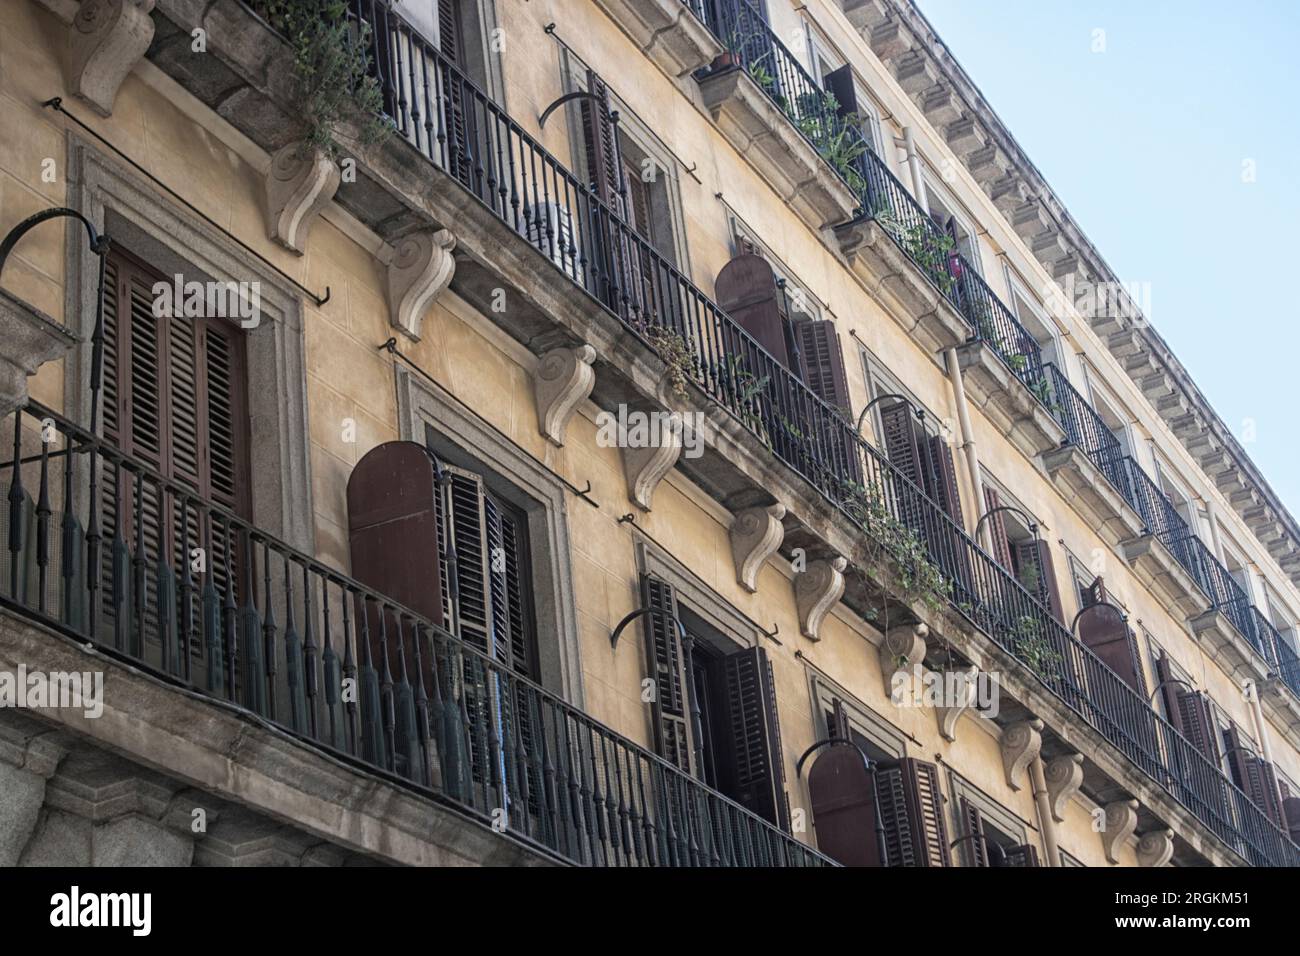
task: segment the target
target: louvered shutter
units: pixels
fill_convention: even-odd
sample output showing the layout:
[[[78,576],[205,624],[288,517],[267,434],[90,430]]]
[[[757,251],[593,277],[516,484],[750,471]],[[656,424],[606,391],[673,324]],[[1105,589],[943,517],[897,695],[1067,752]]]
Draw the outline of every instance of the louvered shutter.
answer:
[[[930,457],[934,471],[933,476],[934,492],[932,496],[958,526],[963,526],[964,522],[956,476],[955,464],[951,448],[943,436],[931,436],[926,439],[930,447]]]
[[[1008,570],[1012,569],[1013,562],[1009,539],[1007,534],[1002,511],[988,517],[987,523],[989,528],[993,551],[992,555],[1001,566]],[[1002,506],[1000,496],[996,490],[986,485],[984,489],[986,508],[986,514],[990,514]]]
[[[653,610],[642,618],[647,662],[647,675],[654,683],[651,705],[655,751],[675,766],[689,773],[691,769],[690,746],[687,718],[686,690],[675,592],[670,584],[644,573],[641,578],[642,606]]]
[[[847,65],[826,74],[823,79],[825,89],[836,98],[837,106],[837,114],[841,117],[857,115],[858,109],[856,90],[851,67]]]
[[[934,764],[904,757],[897,765],[878,769],[876,782],[877,796],[890,866],[950,866],[948,838],[942,812],[937,768]]]
[[[1006,850],[1006,859],[1003,865],[1009,867],[1041,867],[1037,848],[1031,844],[1024,844],[1012,847]]]
[[[1088,606],[1087,610],[1078,617],[1077,628],[1079,639],[1088,647],[1127,684],[1140,694],[1145,694],[1145,684],[1137,654],[1134,638],[1121,612],[1113,604],[1098,602]]]
[[[599,75],[589,69],[586,76],[588,96],[579,101],[586,167],[589,184],[599,198],[621,218],[625,218],[623,211],[623,187],[621,181],[622,160],[609,102],[608,88]]]
[[[1235,779],[1239,786],[1256,805],[1274,822],[1281,826],[1282,819],[1279,807],[1275,779],[1271,765],[1261,757],[1251,752],[1254,748],[1244,740],[1239,728],[1234,724],[1228,730],[1229,750],[1227,755]]]
[[[446,467],[449,479],[447,502],[440,517],[447,549],[456,557],[456,584],[453,595],[445,562],[440,553],[440,564],[448,598],[446,606],[448,620],[453,620],[460,638],[485,653],[491,653],[492,613],[487,566],[489,555],[481,478],[458,468]],[[449,604],[453,598],[455,602],[454,610]]]
[[[467,91],[463,78],[464,64],[464,40],[458,8],[459,0],[437,0],[438,47],[443,57],[453,69],[442,69],[444,119],[447,155],[451,172],[466,185],[475,186],[474,166],[477,147],[472,131],[472,114],[466,105],[473,102]],[[414,53],[408,49],[398,52],[396,60],[399,64],[409,59]],[[414,92],[413,102],[421,102],[422,92],[417,88]],[[406,78],[399,77],[397,82],[403,82]]]
[[[532,647],[529,609],[526,604],[524,538],[521,517],[486,494],[484,502],[488,546],[487,567],[491,582],[491,598],[494,653],[499,661],[522,673],[532,674]]]
[[[799,343],[803,380],[817,396],[846,416],[851,415],[851,409],[846,375],[839,338],[832,320],[806,320],[795,323],[796,336]]]
[[[723,790],[743,806],[782,829],[789,830],[789,818],[786,800],[784,766],[772,670],[764,648],[752,647],[731,654],[722,660],[726,704],[727,756]]]
[[[1215,765],[1219,765],[1219,749],[1214,728],[1215,724],[1208,700],[1200,693],[1183,686],[1174,679],[1168,659],[1163,655],[1156,659],[1155,667],[1157,680],[1161,685],[1161,692],[1170,723],[1191,743],[1193,747]]]
[[[965,840],[967,859],[971,861],[970,865],[977,867],[990,867],[990,857],[980,810],[963,796],[960,800],[961,819],[965,832],[961,835]]]
[[[1283,807],[1286,827],[1292,841],[1300,844],[1300,796],[1292,796],[1288,794],[1283,798]]]
[[[729,261],[719,273],[715,281],[715,293],[719,307],[745,329],[769,353],[788,369],[791,365],[785,326],[786,318],[783,311],[780,292],[772,267],[763,257],[754,253],[742,253]]]
[[[919,488],[924,487],[920,442],[924,439],[924,434],[919,434],[919,426],[909,404],[900,401],[880,405],[880,413],[882,428],[882,438],[887,457],[896,470]]]
[[[1053,617],[1060,623],[1065,623],[1059,591],[1055,577],[1049,544],[1041,538],[1015,542],[1015,560],[1021,584],[1051,611]]]

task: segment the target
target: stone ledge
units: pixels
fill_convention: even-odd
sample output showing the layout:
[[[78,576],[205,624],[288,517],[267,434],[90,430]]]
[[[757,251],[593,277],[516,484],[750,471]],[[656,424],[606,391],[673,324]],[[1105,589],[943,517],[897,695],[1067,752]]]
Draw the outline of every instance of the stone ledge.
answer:
[[[957,354],[968,397],[1017,448],[1031,460],[1060,446],[1066,439],[1066,432],[1023,382],[985,341],[975,340],[958,347]]]
[[[402,865],[546,865],[553,859],[502,834],[457,809],[365,772],[291,737],[261,719],[164,682],[6,610],[0,610],[0,670],[15,671],[20,663],[47,672],[104,671],[104,712],[98,719],[87,719],[80,710],[28,710],[51,727],[65,731],[166,776],[357,853]]]
[[[1087,455],[1077,445],[1065,445],[1041,455],[1043,466],[1056,489],[1097,532],[1109,546],[1116,547],[1123,541],[1141,535],[1144,527],[1141,519]]]
[[[964,319],[875,220],[858,220],[836,227],[835,234],[849,266],[891,317],[928,353],[932,355],[967,342],[971,329]]]
[[[1237,630],[1222,611],[1212,608],[1189,620],[1193,635],[1208,657],[1229,675],[1239,682],[1248,678],[1261,685],[1269,678],[1269,665]]]
[[[1179,563],[1171,551],[1154,534],[1142,534],[1121,543],[1121,549],[1125,559],[1143,584],[1159,597],[1175,618],[1193,618],[1209,609],[1211,602],[1188,571]]]
[[[707,65],[724,52],[723,46],[701,22],[690,12],[681,0],[594,0],[608,16],[671,78],[678,79]]]
[[[27,379],[36,373],[44,363],[58,359],[79,342],[77,336],[45,314],[4,289],[0,289],[0,355],[0,417],[27,403],[29,396]]]
[[[732,67],[705,75],[698,81],[704,104],[722,134],[740,154],[746,157],[783,200],[815,231],[850,220],[858,204],[857,198],[845,183],[836,176],[814,147],[795,129],[793,122],[742,68]]]

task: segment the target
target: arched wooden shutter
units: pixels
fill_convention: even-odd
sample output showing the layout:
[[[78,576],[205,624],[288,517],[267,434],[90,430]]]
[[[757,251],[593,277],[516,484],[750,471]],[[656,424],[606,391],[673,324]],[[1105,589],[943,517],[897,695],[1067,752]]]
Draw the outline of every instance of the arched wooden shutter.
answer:
[[[647,676],[655,682],[651,704],[655,750],[659,755],[687,773],[691,772],[690,741],[687,720],[686,678],[684,672],[675,591],[669,583],[644,573],[641,577],[642,606],[654,611],[642,617],[647,664]]]
[[[791,367],[786,338],[785,319],[775,275],[770,265],[758,254],[747,253],[734,257],[719,273],[715,282],[715,292],[719,306],[757,340],[760,345],[786,367]]]
[[[808,787],[818,850],[845,866],[882,866],[881,849],[878,843],[875,808],[876,798],[871,776],[862,752],[849,741],[846,728],[834,735],[841,741],[818,752],[808,775]]]
[[[1066,624],[1048,542],[1038,539],[1015,542],[1015,559],[1021,583],[1047,607],[1058,622]]]
[[[944,819],[936,765],[913,758],[903,758],[894,766],[877,770],[877,792],[890,866],[950,866],[949,843]]]
[[[980,810],[963,796],[960,801],[961,818],[965,831],[961,836],[965,841],[967,858],[974,867],[990,867],[990,856],[981,814]]]
[[[1088,647],[1127,684],[1140,694],[1145,694],[1145,684],[1137,655],[1134,637],[1121,612],[1112,604],[1099,602],[1092,605],[1077,618],[1078,638]]]
[[[992,556],[1004,569],[1010,570],[1013,566],[1012,554],[1004,520],[1004,513],[998,512],[987,519],[993,551]],[[986,509],[984,514],[989,514],[1002,506],[1000,496],[996,490],[985,484],[984,491]]]
[[[437,511],[440,493],[428,453],[418,442],[396,441],[375,446],[357,463],[348,479],[347,496],[352,576],[365,585],[413,609],[440,627],[444,622]]]
[[[789,830],[789,815],[786,801],[784,766],[772,670],[764,648],[752,647],[730,654],[722,661],[727,707],[726,721],[728,748],[722,789],[743,806],[782,829]]]

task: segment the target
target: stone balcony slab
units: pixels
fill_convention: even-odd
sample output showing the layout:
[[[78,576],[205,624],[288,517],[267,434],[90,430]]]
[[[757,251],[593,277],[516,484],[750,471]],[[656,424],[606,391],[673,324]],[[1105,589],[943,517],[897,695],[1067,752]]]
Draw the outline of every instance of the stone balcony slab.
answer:
[[[1033,459],[1060,446],[1066,437],[1065,431],[1045,407],[986,342],[978,339],[959,347],[957,353],[967,396],[1022,453]]]
[[[723,53],[724,47],[681,0],[596,0],[597,5],[670,77],[680,78],[706,66]]]
[[[1192,576],[1178,561],[1173,554],[1154,534],[1144,534],[1121,543],[1122,553],[1141,582],[1161,599],[1163,603],[1173,611],[1176,617],[1190,618],[1204,613],[1210,606],[1210,600],[1199,587]]]
[[[1061,495],[1073,506],[1110,546],[1117,546],[1123,541],[1139,536],[1144,528],[1141,519],[1099,469],[1077,445],[1064,445],[1042,454],[1042,463],[1051,481]]]

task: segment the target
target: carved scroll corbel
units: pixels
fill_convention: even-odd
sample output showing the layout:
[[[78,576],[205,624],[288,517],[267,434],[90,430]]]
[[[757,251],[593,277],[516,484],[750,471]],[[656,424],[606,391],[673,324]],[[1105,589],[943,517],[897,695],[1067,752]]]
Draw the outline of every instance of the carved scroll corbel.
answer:
[[[1075,753],[1058,756],[1047,762],[1045,766],[1045,775],[1052,817],[1057,822],[1064,822],[1064,809],[1073,795],[1079,791],[1083,780],[1083,755]]]
[[[1115,850],[1136,832],[1138,801],[1131,799],[1113,802],[1105,806],[1104,825],[1101,835],[1106,859],[1113,864],[1119,863]]]
[[[783,540],[784,532],[782,521],[786,513],[785,505],[778,503],[768,506],[760,506],[748,508],[736,513],[729,532],[732,553],[736,569],[737,582],[749,593],[757,592],[757,576],[764,562],[778,550]]]
[[[595,382],[595,375],[592,364],[597,353],[592,346],[585,344],[576,348],[555,348],[543,354],[534,375],[534,389],[540,433],[557,447],[563,447],[567,424],[579,404],[590,396]]]
[[[111,115],[116,95],[126,77],[143,57],[154,37],[155,27],[150,15],[156,0],[82,0],[70,26],[69,88],[102,117]]]
[[[926,654],[926,643],[925,639],[928,634],[928,626],[922,623],[892,627],[884,636],[879,649],[879,655],[886,696],[892,699],[897,674],[911,674],[915,668],[921,666]]]
[[[302,142],[294,142],[283,147],[274,154],[265,179],[265,190],[268,237],[299,255],[303,254],[311,227],[335,194],[341,181],[340,167],[323,150],[306,148]]]
[[[794,587],[802,634],[810,640],[820,641],[820,628],[826,616],[843,595],[845,587],[843,572],[847,566],[847,560],[840,555],[829,559],[820,559],[810,562],[805,570],[796,574]]]
[[[645,511],[650,511],[655,490],[660,482],[674,466],[681,452],[681,434],[664,429],[661,433],[658,444],[652,444],[645,447],[629,447],[623,442],[622,454],[629,497],[635,505]]]
[[[1166,828],[1145,832],[1139,837],[1136,853],[1139,865],[1145,867],[1162,867],[1168,864],[1173,854],[1172,830]]]
[[[388,266],[387,282],[390,323],[413,339],[419,339],[423,320],[433,301],[451,282],[455,269],[455,260],[452,253],[456,240],[451,231],[443,230],[422,230],[405,236],[396,243],[394,257]]]
[[[1032,760],[1039,754],[1041,747],[1041,733],[1044,728],[1044,722],[1036,717],[1006,725],[1001,734],[1000,748],[1008,786],[1014,791],[1019,791],[1022,787],[1020,780]]]
[[[960,676],[956,683],[957,696],[953,706],[939,706],[936,710],[940,734],[945,740],[952,742],[956,740],[956,727],[962,714],[971,708],[976,703],[976,684],[978,668],[972,664],[968,669],[954,671]]]

